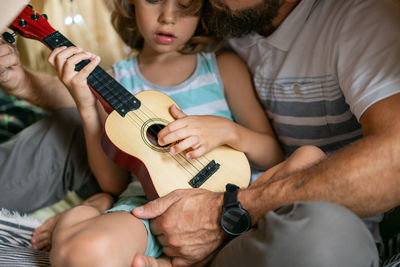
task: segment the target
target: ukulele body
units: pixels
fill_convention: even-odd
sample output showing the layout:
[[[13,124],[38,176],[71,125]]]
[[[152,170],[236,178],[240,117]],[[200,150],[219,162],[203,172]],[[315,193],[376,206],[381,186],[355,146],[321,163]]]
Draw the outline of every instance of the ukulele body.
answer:
[[[152,139],[152,135],[157,135],[154,125],[165,125],[174,120],[169,112],[169,107],[173,104],[177,105],[169,96],[157,91],[144,91],[135,95],[142,103],[141,108],[129,112],[123,117],[114,111],[110,113],[105,122],[105,133],[102,145],[107,155],[119,165],[136,175],[141,183],[148,199],[152,199],[163,196],[176,189],[193,188],[189,183],[191,179],[209,164],[211,160],[215,161],[220,167],[199,187],[213,191],[225,191],[226,183],[233,183],[242,188],[248,187],[250,175],[250,168],[246,157],[243,153],[226,146],[221,146],[216,148],[198,159],[187,160],[183,153],[172,155],[169,151],[169,146],[161,147]]]

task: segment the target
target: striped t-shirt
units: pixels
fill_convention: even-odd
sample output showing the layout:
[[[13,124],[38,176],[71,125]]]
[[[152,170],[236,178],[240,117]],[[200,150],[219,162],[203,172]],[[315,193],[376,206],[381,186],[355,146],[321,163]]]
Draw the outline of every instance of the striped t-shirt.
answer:
[[[124,86],[133,95],[145,90],[156,90],[164,93],[173,99],[186,114],[191,115],[212,115],[224,117],[233,120],[233,117],[225,98],[224,89],[217,66],[215,53],[198,53],[196,67],[192,75],[182,83],[175,86],[165,87],[156,85],[147,80],[141,73],[139,69],[137,55],[125,60],[120,61],[113,65],[113,69],[116,80]]]
[[[393,2],[377,0],[338,0],[332,1],[309,0],[301,1],[277,29],[268,38],[255,33],[247,36],[230,40],[229,44],[249,66],[254,78],[254,83],[261,102],[269,117],[287,157],[299,146],[308,145],[316,145],[326,152],[337,150],[362,137],[362,131],[359,119],[370,106],[377,102],[400,92],[400,21]]]

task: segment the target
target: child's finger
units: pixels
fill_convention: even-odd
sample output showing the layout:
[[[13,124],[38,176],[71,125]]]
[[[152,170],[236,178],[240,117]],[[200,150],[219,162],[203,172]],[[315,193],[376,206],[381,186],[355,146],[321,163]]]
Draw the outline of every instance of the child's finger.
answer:
[[[55,66],[55,59],[58,54],[62,51],[68,47],[65,46],[60,46],[62,47],[58,47],[53,50],[50,54],[47,60],[49,64],[53,66],[54,68]]]
[[[85,53],[83,52],[74,55],[69,58],[65,61],[64,68],[62,74],[64,78],[64,80],[68,80],[77,75],[75,69],[76,65],[82,61],[85,60],[90,59],[93,55],[89,53]],[[82,72],[83,68],[79,73],[81,73],[81,75],[79,75],[79,79],[86,79],[88,75],[87,76],[83,75],[82,76]]]
[[[64,65],[67,59],[78,53],[82,52],[82,48],[78,47],[68,47],[66,48],[61,50],[55,57],[55,67],[59,74],[63,72]]]
[[[182,140],[190,136],[190,133],[188,133],[188,130],[184,128],[182,128],[171,132],[169,132],[165,135],[160,132],[158,136],[158,143],[163,146],[169,144]]]
[[[196,136],[191,136],[187,138],[178,143],[170,148],[171,153],[176,154],[196,146],[197,144],[198,146],[199,138]]]
[[[162,136],[166,135],[172,132],[182,128],[186,126],[186,123],[183,118],[182,120],[177,120],[170,123],[159,132],[159,135]]]
[[[158,138],[160,145],[164,145],[177,141],[186,137],[188,137],[185,135],[181,135],[183,134],[182,129],[188,126],[186,122],[184,117],[183,119],[171,122],[158,133]]]
[[[45,247],[50,245],[50,243],[49,239],[45,239],[43,240],[42,240],[38,242],[37,242],[31,246],[35,249],[39,249],[39,250]]]
[[[79,53],[82,52],[82,48],[73,46],[71,46],[64,49],[61,49],[55,56],[54,62],[55,64],[56,69],[61,70],[66,60],[74,55]]]
[[[46,232],[47,233],[42,233],[40,236],[35,239],[34,238],[31,242],[34,249],[41,249],[46,246],[50,244],[50,240],[51,238],[50,233]]]
[[[207,154],[207,150],[206,146],[202,145],[198,145],[200,146],[197,146],[191,151],[186,154],[186,156],[188,159],[192,159],[197,158],[203,156],[206,152]]]
[[[87,78],[90,74],[96,67],[99,63],[100,61],[100,57],[95,55],[91,55],[89,59],[91,60],[86,66],[79,71],[80,74],[78,75],[81,75]]]
[[[186,117],[187,115],[175,105],[172,105],[170,108],[171,115],[176,119],[180,119]]]

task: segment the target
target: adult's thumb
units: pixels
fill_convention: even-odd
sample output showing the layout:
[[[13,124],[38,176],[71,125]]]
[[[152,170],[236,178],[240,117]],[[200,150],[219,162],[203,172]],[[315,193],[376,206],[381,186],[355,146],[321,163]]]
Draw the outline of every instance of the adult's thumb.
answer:
[[[146,219],[152,219],[161,215],[177,200],[177,197],[172,193],[171,193],[167,195],[149,202],[142,206],[137,207],[132,210],[132,214],[137,217],[139,218]]]
[[[156,259],[150,256],[146,256],[141,254],[136,254],[136,255],[133,260],[132,265],[132,267],[156,267],[165,264],[165,266],[170,266],[171,264],[171,260],[168,258],[164,256],[159,257],[161,258]]]

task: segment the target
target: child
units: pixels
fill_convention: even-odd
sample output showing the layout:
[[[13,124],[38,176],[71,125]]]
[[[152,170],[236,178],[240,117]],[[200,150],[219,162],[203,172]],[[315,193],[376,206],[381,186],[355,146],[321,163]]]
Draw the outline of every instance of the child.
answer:
[[[229,53],[221,54],[216,58],[214,53],[206,52],[216,46],[216,41],[207,35],[199,16],[202,4],[202,0],[115,0],[115,10],[113,14],[113,24],[125,42],[133,48],[138,50],[139,54],[115,64],[112,75],[134,95],[143,90],[159,90],[167,94],[179,104],[183,112],[172,105],[170,112],[177,120],[171,123],[159,133],[159,143],[163,145],[179,141],[171,147],[171,153],[183,153],[189,159],[198,157],[218,146],[225,144],[244,152],[252,163],[261,168],[266,169],[282,161],[282,153],[268,120],[254,93],[250,76],[246,67],[236,55]],[[50,244],[49,236],[53,234],[50,257],[53,266],[130,266],[135,255],[141,253],[158,258],[162,253],[162,249],[150,232],[148,221],[136,218],[129,212],[135,207],[146,203],[145,198],[129,191],[134,187],[130,186],[120,197],[114,207],[102,214],[105,205],[82,205],[67,211],[51,223],[36,230],[32,239],[35,248],[40,248]],[[82,118],[90,166],[103,191],[116,195],[126,187],[129,181],[129,174],[114,164],[103,152],[100,143],[105,116],[105,112],[87,86],[86,78],[99,62],[99,58],[76,47],[61,47],[54,50],[49,58],[49,62],[57,69],[60,78],[72,95]],[[75,64],[86,59],[91,59],[90,63],[78,73],[74,69]],[[168,259],[164,259],[159,264],[172,265]]]

